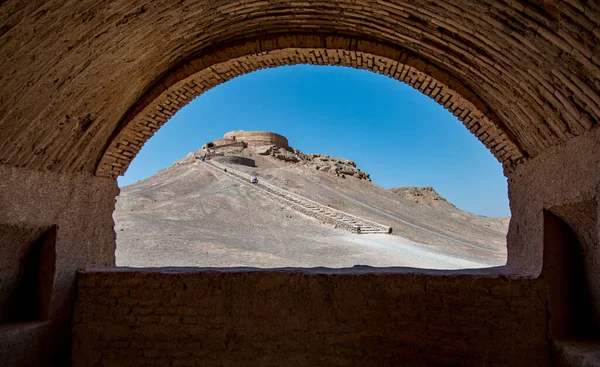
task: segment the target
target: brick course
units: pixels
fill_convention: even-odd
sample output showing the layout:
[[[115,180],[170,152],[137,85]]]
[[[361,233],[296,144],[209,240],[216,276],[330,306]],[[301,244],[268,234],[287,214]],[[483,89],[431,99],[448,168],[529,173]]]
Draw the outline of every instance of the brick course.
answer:
[[[111,143],[98,167],[96,175],[114,177],[124,173],[132,159],[139,151],[145,142],[178,110],[206,91],[221,83],[251,71],[280,66],[302,64],[345,66],[373,71],[401,81],[429,96],[462,121],[473,134],[479,138],[504,165],[511,165],[522,159],[524,154],[510,137],[500,128],[498,119],[491,114],[486,115],[477,109],[474,104],[443,83],[407,64],[403,64],[391,59],[361,52],[353,51],[304,48],[277,50],[244,56],[211,66],[180,81],[163,92],[141,111],[135,110],[136,116],[130,121],[125,120],[126,125]],[[398,53],[384,47],[362,42],[363,47],[377,51],[382,54]],[[409,62],[416,61],[399,53],[399,59],[405,59]],[[430,70],[445,77],[450,78],[437,70]],[[205,65],[206,61],[200,60],[199,65]],[[261,43],[255,43],[255,47],[259,47]],[[469,125],[465,123],[468,117]]]
[[[198,270],[175,273],[159,270],[120,270],[82,272],[78,278],[78,297],[75,311],[73,360],[75,366],[94,365],[127,366],[131,365],[224,366],[305,366],[326,365],[418,366],[440,364],[468,366],[542,366],[547,364],[545,293],[537,281],[524,278],[509,278],[490,275],[449,275],[443,272],[427,274],[372,274],[316,273],[305,271]]]
[[[75,7],[60,1],[33,2],[12,0],[1,5],[2,33],[0,68],[3,87],[0,93],[0,162],[7,165],[68,173],[81,171],[109,177],[122,173],[145,140],[183,105],[212,86],[260,68],[294,64],[342,65],[370,70],[396,78],[431,96],[463,121],[506,167],[589,131],[600,119],[600,9],[595,1],[544,2],[479,0],[475,1],[393,1],[347,0],[298,2],[287,0],[262,1],[242,0],[236,2],[200,0],[181,5],[150,0],[139,2],[81,2]]]

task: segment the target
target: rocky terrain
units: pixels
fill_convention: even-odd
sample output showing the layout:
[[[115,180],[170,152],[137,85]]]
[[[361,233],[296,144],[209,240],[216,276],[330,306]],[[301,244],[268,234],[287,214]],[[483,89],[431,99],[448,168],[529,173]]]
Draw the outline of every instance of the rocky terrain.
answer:
[[[244,153],[266,156],[270,156],[278,160],[289,163],[293,163],[306,168],[333,174],[338,177],[344,178],[347,176],[371,181],[369,174],[357,168],[356,163],[350,160],[342,158],[338,158],[322,154],[306,154],[296,149],[288,148],[284,148],[272,145],[253,147]],[[244,150],[237,146],[233,146],[229,145],[222,148],[213,148],[215,156],[238,154],[242,154]],[[185,159],[174,162],[180,164],[189,163],[191,159],[196,159],[207,154],[208,147],[196,152],[190,153]]]
[[[318,154],[307,154],[291,148],[272,145],[247,146],[243,143],[220,147],[216,145],[194,152],[153,176],[122,188],[114,216],[117,235],[117,265],[122,266],[210,266],[301,267],[399,266],[446,269],[487,267],[502,265],[506,262],[506,235],[509,219],[478,216],[458,209],[429,187],[422,188],[404,187],[387,190],[370,181],[369,174],[361,170],[350,160]],[[322,223],[266,196],[250,184],[240,183],[201,160],[202,157],[248,174],[327,206],[365,219],[393,227],[393,235],[352,234]]]
[[[432,204],[436,202],[445,203],[449,203],[446,199],[441,196],[438,192],[433,189],[433,187],[399,187],[388,190],[399,195],[406,199],[411,200],[418,203]]]

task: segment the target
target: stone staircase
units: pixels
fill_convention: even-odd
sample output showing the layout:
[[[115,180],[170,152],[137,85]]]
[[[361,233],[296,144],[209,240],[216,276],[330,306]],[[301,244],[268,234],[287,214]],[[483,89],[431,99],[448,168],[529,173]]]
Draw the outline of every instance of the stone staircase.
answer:
[[[304,214],[333,225],[337,228],[343,229],[356,234],[392,234],[392,228],[381,224],[360,218],[338,210],[331,208],[269,183],[261,179],[255,184],[250,182],[251,176],[214,161],[207,161],[202,163],[218,172],[229,176],[229,178],[246,185],[250,185],[268,196],[277,200]]]

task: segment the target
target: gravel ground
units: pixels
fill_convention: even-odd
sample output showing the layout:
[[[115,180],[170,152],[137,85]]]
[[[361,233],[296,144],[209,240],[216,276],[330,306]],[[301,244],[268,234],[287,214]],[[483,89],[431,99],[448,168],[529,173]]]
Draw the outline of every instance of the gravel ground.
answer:
[[[229,180],[224,174],[214,172],[201,163],[176,165],[138,183],[122,188],[114,215],[117,238],[117,265],[139,267],[187,266],[216,267],[246,266],[267,268],[280,267],[324,267],[338,268],[366,265],[379,267],[400,266],[431,269],[454,269],[492,267],[505,264],[507,220],[477,216],[457,209],[445,202],[428,205],[408,201],[370,182],[353,178],[344,179],[314,170],[310,171],[266,157],[253,155],[259,168],[235,166],[237,170],[245,170],[264,179],[327,205],[394,227],[394,235],[356,235],[333,228],[266,197],[252,187]]]

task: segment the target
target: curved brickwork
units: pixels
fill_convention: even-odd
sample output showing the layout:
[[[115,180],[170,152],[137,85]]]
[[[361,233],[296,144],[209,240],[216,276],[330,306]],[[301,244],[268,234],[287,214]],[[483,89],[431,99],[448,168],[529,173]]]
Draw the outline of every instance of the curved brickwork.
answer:
[[[516,162],[523,158],[524,154],[516,144],[512,135],[504,132],[498,119],[490,111],[486,115],[471,102],[461,95],[458,90],[471,97],[482,108],[486,108],[465,87],[453,82],[450,76],[439,71],[435,73],[440,79],[449,81],[457,90],[452,89],[448,85],[407,64],[419,64],[417,59],[405,57],[407,65],[389,58],[353,51],[314,49],[285,49],[236,58],[201,71],[175,84],[158,96],[153,102],[149,104],[130,121],[126,121],[126,126],[110,145],[97,170],[97,175],[114,177],[124,173],[132,159],[147,140],[175,113],[198,95],[227,80],[254,70],[284,65],[307,64],[345,66],[375,71],[404,82],[432,98],[451,112],[474,134],[478,137],[503,164],[508,165]],[[251,132],[236,131],[225,134],[225,139],[242,139],[250,145],[267,145],[277,141],[279,146],[288,146],[286,138],[277,134],[262,132]],[[369,45],[383,54],[394,52],[387,48]],[[363,46],[369,43],[362,42]]]
[[[0,162],[7,165],[63,172],[87,172],[109,177],[122,173],[147,138],[184,104],[214,85],[259,68],[300,63],[346,65],[380,72],[406,82],[434,98],[458,116],[507,166],[525,157],[536,156],[549,147],[560,144],[591,129],[600,118],[600,31],[600,7],[593,1],[546,2],[477,0],[468,2],[453,0],[438,2],[427,1],[363,2],[335,0],[325,2],[278,0],[209,1],[181,4],[151,0],[119,3],[99,0],[93,3],[41,2],[11,0],[1,3],[0,58]]]
[[[248,146],[256,146],[275,145],[284,148],[288,148],[289,144],[287,138],[279,134],[270,132],[258,131],[247,131],[240,130],[228,132],[224,136],[224,140],[231,139],[247,143]]]

